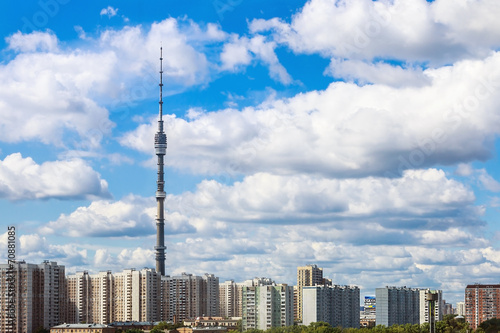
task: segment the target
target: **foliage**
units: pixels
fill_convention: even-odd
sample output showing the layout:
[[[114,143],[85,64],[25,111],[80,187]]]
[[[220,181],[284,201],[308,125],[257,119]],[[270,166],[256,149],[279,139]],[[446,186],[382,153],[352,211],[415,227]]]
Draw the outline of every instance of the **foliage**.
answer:
[[[257,329],[246,330],[245,333],[426,333],[430,332],[428,323],[420,324],[415,324],[395,325],[388,327],[380,325],[370,328],[365,327],[361,328],[351,328],[333,327],[327,323],[323,322],[312,323],[308,326],[297,325],[284,327],[275,327],[264,331]],[[462,318],[457,320],[455,315],[445,315],[443,320],[435,322],[436,333],[470,333],[469,324]],[[500,319],[495,319],[484,323],[477,329],[475,333],[495,333],[500,332]]]
[[[483,322],[479,325],[479,329],[480,327],[486,333],[495,333],[499,331],[500,331],[500,319],[493,318]]]
[[[144,331],[137,328],[133,328],[135,329],[129,329],[124,332],[126,333],[144,333]]]
[[[159,328],[156,326],[149,332],[152,333],[164,333],[164,330]]]

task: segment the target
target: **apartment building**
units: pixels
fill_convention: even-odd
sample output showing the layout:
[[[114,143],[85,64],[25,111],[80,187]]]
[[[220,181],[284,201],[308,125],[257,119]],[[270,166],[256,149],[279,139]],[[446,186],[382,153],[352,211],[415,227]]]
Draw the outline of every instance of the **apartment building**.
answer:
[[[242,290],[243,305],[242,314],[242,325],[244,330],[253,329],[257,329],[266,330],[272,327],[280,327],[293,325],[294,318],[293,299],[293,287],[285,284],[279,284],[274,286],[270,285],[264,286],[244,286]]]
[[[420,293],[419,289],[415,288],[399,287],[387,287],[383,288],[376,288],[376,300],[377,304],[376,309],[376,325],[384,325],[388,327],[396,324],[400,325],[405,324],[420,324],[420,309],[419,305]]]
[[[434,308],[434,322],[442,320],[443,314],[443,309],[442,305],[443,305],[442,291],[440,290],[420,289],[419,292],[419,323],[421,324],[430,322],[429,301],[427,301],[427,294],[431,293],[435,295],[433,304]]]
[[[360,291],[358,286],[343,286],[335,285],[333,286],[311,286],[303,287],[303,311],[302,315],[303,321],[303,325],[308,325],[313,322],[317,322],[321,321],[326,322],[335,327],[339,326],[345,328],[360,328],[360,312],[359,308],[360,296]]]
[[[220,316],[225,318],[238,317],[242,317],[242,290],[243,286],[234,282],[234,280],[230,280],[223,283],[219,284],[219,310]]]
[[[457,302],[456,305],[456,314],[465,318],[465,302]]]
[[[185,319],[203,316],[210,316],[212,317],[219,316],[219,279],[212,274],[206,274],[202,276],[197,276],[190,274],[183,273],[179,276],[163,276],[161,281],[162,285],[161,289],[162,299],[162,312],[163,320],[179,322]]]
[[[68,323],[91,323],[106,324],[117,321],[161,321],[161,276],[153,270],[146,268],[142,270],[127,269],[114,274],[109,271],[91,275],[86,272],[79,272],[67,277],[68,285],[67,289],[68,307]]]
[[[66,315],[66,309],[64,293],[65,287],[65,267],[54,262],[45,261],[40,264],[30,264],[22,261],[10,265],[6,264],[0,264],[0,309],[2,309],[0,316],[0,332],[30,333],[36,329],[42,327],[47,329],[63,322]],[[14,321],[10,322],[4,309],[8,309],[9,304],[14,304]],[[9,287],[12,291],[13,286],[14,293],[9,296]]]
[[[323,273],[323,269],[318,267],[318,266],[313,264],[300,267],[297,267],[297,285],[295,289],[295,294],[294,298],[295,302],[295,320],[302,321],[302,317],[303,307],[302,303],[303,301],[302,292],[302,288],[308,286],[324,285]]]
[[[465,293],[465,319],[474,330],[484,321],[495,318],[500,319],[500,284],[494,284],[488,285],[486,284],[475,284],[466,286]]]

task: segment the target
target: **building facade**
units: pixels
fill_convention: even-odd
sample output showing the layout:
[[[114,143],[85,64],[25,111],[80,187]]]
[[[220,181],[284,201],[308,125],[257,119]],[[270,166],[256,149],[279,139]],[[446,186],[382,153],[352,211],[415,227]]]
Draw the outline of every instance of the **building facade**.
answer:
[[[376,309],[376,325],[384,325],[388,327],[396,324],[400,325],[405,324],[419,324],[420,320],[419,316],[420,312],[419,303],[420,293],[419,289],[402,287],[386,287],[384,288],[376,288],[376,300],[377,304]]]
[[[220,316],[225,318],[238,317],[242,317],[242,291],[243,285],[236,283],[232,280],[230,280],[223,283],[219,284],[219,310]]]
[[[456,305],[456,314],[465,318],[465,302],[457,302]]]
[[[20,261],[10,265],[6,264],[0,265],[0,309],[2,309],[0,316],[0,332],[30,333],[40,327],[48,329],[63,322],[66,315],[65,294],[64,296],[65,284],[65,267],[53,262],[45,261],[40,264],[31,264]],[[12,323],[8,318],[4,309],[8,308],[9,304],[14,304],[13,310],[14,316]],[[9,288],[13,287],[14,293],[9,296]]]
[[[343,286],[335,285],[333,286],[315,286],[303,287],[303,311],[302,315],[303,321],[303,325],[309,325],[310,323],[322,321],[328,323],[334,327],[339,326],[345,328],[360,328],[360,313],[359,309],[360,295],[360,289],[356,286]]]
[[[426,323],[430,323],[429,302],[425,299],[427,299],[427,294],[430,293],[435,294],[434,309],[434,322],[442,320],[443,314],[443,307],[442,290],[419,289],[419,314],[420,324]]]
[[[484,321],[495,318],[500,318],[500,285],[498,284],[487,285],[479,284],[472,285],[467,285],[465,292],[465,319],[474,330]]]
[[[195,276],[191,274],[182,273],[180,276],[162,276],[162,312],[163,320],[175,322],[179,322],[185,319],[203,316],[208,316],[215,317],[219,316],[219,279],[212,274],[206,274],[202,276]]]
[[[114,274],[109,271],[91,275],[86,272],[79,272],[67,277],[67,286],[68,312],[67,323],[91,323],[106,324],[117,321],[161,321],[161,275],[152,269],[139,270],[129,269]]]
[[[301,322],[302,320],[303,305],[302,304],[303,301],[302,292],[303,287],[311,286],[324,285],[323,273],[323,269],[318,267],[318,266],[313,264],[300,267],[297,267],[297,287],[296,285],[294,300],[295,298],[295,320]]]
[[[274,286],[270,285],[264,286],[244,286],[242,290],[243,305],[242,314],[242,326],[244,330],[253,329],[257,329],[266,330],[273,327],[292,326],[294,321],[293,298],[293,287],[283,284],[279,284]]]

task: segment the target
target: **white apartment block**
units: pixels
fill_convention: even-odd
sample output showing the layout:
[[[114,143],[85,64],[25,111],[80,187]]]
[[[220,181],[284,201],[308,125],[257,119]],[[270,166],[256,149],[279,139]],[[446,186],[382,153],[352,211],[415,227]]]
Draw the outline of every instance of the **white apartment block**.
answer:
[[[219,316],[219,279],[212,274],[206,274],[202,276],[195,276],[191,274],[182,273],[180,276],[163,276],[162,279],[162,320],[175,322],[179,322],[185,319],[203,316]]]
[[[456,305],[456,314],[460,316],[464,316],[465,318],[465,302],[463,301],[461,302],[457,302]]]
[[[426,301],[426,297],[427,293],[431,291],[430,289],[419,289],[419,306],[420,310],[419,312],[420,324],[429,323],[430,318],[429,315],[429,302]],[[442,320],[443,313],[442,308],[443,301],[442,296],[442,290],[433,290],[432,292],[437,295],[437,299],[434,303],[434,322]]]
[[[360,324],[360,313],[359,309],[360,295],[359,287],[355,286],[344,286],[334,285],[332,286],[305,286],[302,288],[303,306],[303,311],[302,315],[303,325],[308,325],[313,322],[317,322],[321,321],[326,322],[335,327],[339,326],[345,328],[359,328]]]
[[[272,327],[280,327],[293,325],[294,318],[293,297],[293,287],[285,284],[279,284],[274,286],[254,286],[250,287],[244,286],[242,290],[243,305],[242,314],[242,325],[244,330],[253,329],[257,329],[266,330]]]
[[[0,332],[30,333],[40,327],[49,328],[63,322],[66,314],[66,310],[64,294],[65,286],[65,267],[53,262],[45,261],[41,264],[30,264],[20,261],[12,265],[12,271],[9,265],[5,264],[0,264],[0,309],[2,309],[0,317]],[[15,316],[14,327],[10,327],[8,320],[4,311],[9,303],[11,300],[15,306]],[[15,290],[13,298],[8,295],[9,283],[13,283]],[[11,282],[6,280],[13,276],[15,281]]]

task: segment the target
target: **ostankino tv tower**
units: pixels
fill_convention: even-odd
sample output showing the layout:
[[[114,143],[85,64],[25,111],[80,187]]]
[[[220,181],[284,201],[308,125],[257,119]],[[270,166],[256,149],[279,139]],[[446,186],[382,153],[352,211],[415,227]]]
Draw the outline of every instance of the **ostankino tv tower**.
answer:
[[[162,80],[162,76],[163,72],[162,67],[162,48],[160,48],[160,81],[159,86],[160,90],[158,130],[155,136],[155,150],[157,157],[157,163],[158,167],[157,176],[157,189],[156,193],[157,209],[156,221],[157,233],[157,240],[155,248],[156,252],[156,271],[160,273],[163,277],[165,274],[165,253],[166,247],[164,244],[164,202],[166,195],[164,189],[164,157],[166,153],[167,139],[163,129],[162,110],[163,103],[162,98],[162,89],[163,85]]]

